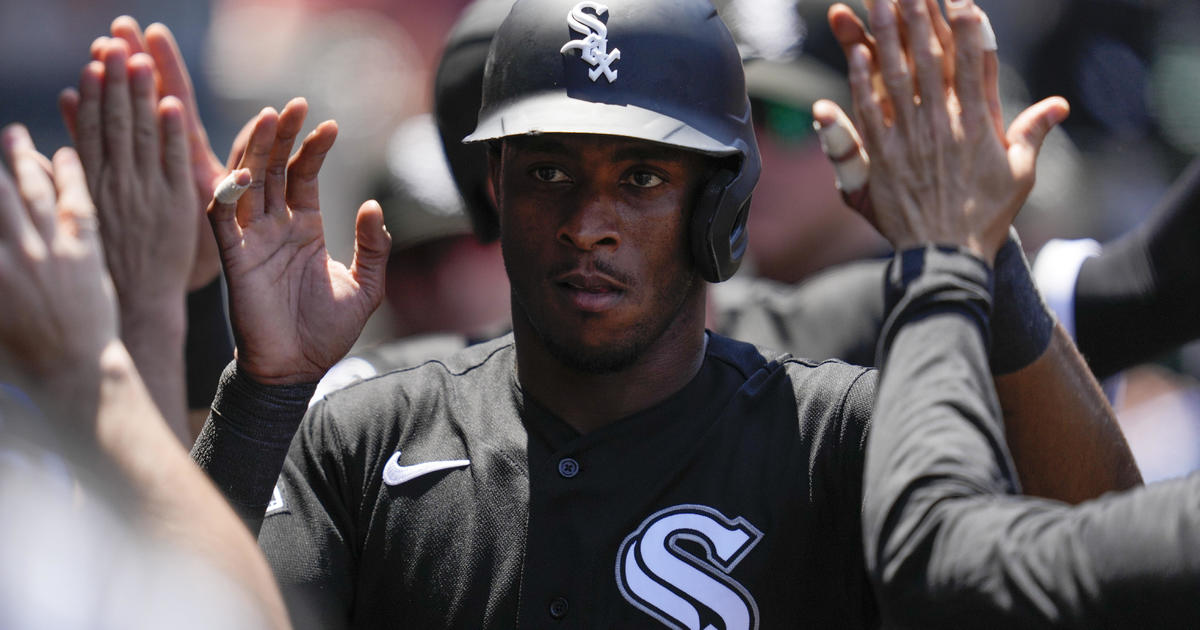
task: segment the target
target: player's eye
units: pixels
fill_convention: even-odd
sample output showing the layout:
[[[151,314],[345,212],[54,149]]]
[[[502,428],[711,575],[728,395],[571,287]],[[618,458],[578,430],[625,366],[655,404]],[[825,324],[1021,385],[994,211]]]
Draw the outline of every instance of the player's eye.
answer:
[[[661,185],[664,181],[662,177],[651,172],[645,171],[635,171],[629,175],[628,180],[633,186],[640,188],[652,188]]]
[[[568,175],[563,171],[555,167],[547,166],[539,166],[531,169],[531,173],[537,180],[548,183],[559,183],[571,181]]]

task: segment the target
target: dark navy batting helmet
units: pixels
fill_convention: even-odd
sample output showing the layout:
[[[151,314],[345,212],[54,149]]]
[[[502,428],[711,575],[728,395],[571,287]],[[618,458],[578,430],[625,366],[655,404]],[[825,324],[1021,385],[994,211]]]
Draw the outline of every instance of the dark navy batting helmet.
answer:
[[[705,278],[716,283],[730,277],[739,266],[747,246],[745,226],[750,198],[761,169],[738,47],[709,0],[518,0],[494,37],[488,57],[477,128],[464,141],[479,142],[519,135],[546,133],[580,133],[615,135],[664,144],[721,158],[722,169],[706,183],[693,212],[691,246],[695,262]]]

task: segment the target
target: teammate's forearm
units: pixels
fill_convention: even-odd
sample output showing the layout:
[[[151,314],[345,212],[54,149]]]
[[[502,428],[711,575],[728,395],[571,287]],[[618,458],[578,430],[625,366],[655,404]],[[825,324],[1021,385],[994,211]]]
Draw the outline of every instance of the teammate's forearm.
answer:
[[[990,360],[1010,446],[1026,493],[1073,503],[1141,483],[1134,460],[1117,425],[1114,414],[1076,348],[1048,310],[1036,288],[1014,231],[996,260]]]
[[[180,548],[192,551],[243,585],[271,628],[290,628],[285,607],[271,572],[255,542],[201,471],[189,460],[186,453],[163,421],[141,380],[130,356],[121,344],[113,344],[106,349],[100,359],[99,401],[96,416],[96,443],[101,455],[110,461],[130,486],[152,531]]]
[[[183,297],[177,299],[160,300],[158,304],[133,304],[122,302],[120,311],[122,339],[150,395],[170,429],[184,445],[191,445],[192,436],[187,426],[186,405],[186,389],[184,371],[184,340],[187,325]]]
[[[1007,438],[1026,493],[1074,503],[1099,496],[1105,492],[1130,488],[1141,484],[1141,477],[1128,445],[1118,425],[1113,411],[1079,353],[1061,326],[1057,326],[1045,354],[1027,367],[1010,374],[996,377],[996,387],[1004,413]]]

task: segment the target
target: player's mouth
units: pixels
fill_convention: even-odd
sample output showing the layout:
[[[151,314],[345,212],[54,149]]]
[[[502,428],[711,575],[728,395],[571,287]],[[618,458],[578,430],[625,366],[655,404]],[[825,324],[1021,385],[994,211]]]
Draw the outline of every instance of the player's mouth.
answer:
[[[597,313],[605,311],[615,306],[625,294],[626,287],[607,275],[593,272],[574,271],[553,277],[555,285],[574,308],[584,312]]]

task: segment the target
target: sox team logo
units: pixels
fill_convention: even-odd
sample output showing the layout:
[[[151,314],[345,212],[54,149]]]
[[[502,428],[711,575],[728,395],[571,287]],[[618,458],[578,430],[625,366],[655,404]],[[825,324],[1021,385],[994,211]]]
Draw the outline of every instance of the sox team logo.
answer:
[[[758,628],[759,616],[757,604],[748,591],[728,575],[762,538],[762,533],[742,517],[731,519],[712,508],[701,505],[679,505],[662,510],[647,518],[621,545],[616,562],[616,577],[620,591],[627,601],[671,628],[693,630],[750,630]],[[692,552],[697,544],[704,552],[703,558]],[[686,547],[680,543],[685,541],[692,543]],[[719,629],[713,622],[722,623]]]
[[[589,72],[589,77],[594,83],[602,73],[611,84],[617,79],[618,71],[611,68],[611,64],[620,58],[620,49],[614,49],[608,53],[607,26],[599,18],[608,12],[607,6],[594,1],[584,1],[576,5],[569,13],[567,19],[568,26],[574,31],[584,36],[582,39],[571,40],[560,49],[560,53],[565,53],[570,50],[577,49],[581,51],[581,59],[594,67]],[[584,9],[591,9],[593,13],[587,13]]]

